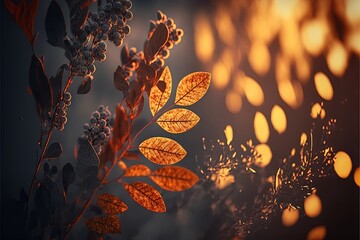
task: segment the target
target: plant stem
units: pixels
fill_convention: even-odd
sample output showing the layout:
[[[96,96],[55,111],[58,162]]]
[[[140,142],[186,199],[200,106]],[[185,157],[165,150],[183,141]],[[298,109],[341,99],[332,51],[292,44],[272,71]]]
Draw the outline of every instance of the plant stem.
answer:
[[[50,130],[49,131],[46,139],[45,144],[42,149],[42,151],[35,170],[32,180],[28,194],[27,202],[28,201],[29,202],[35,183],[37,177],[41,167],[42,163],[44,159],[45,154],[49,144],[53,133],[54,127],[54,125],[55,115],[58,109],[58,105],[57,105],[53,114],[50,126]],[[63,90],[61,97],[63,96],[70,86],[72,82],[72,78],[73,76],[71,72],[70,73],[65,87]]]

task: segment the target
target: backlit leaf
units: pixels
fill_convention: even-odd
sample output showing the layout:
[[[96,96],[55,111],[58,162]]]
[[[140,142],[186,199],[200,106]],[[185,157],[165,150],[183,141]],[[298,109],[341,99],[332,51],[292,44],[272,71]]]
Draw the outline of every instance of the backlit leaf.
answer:
[[[195,72],[186,76],[179,82],[176,93],[175,102],[178,105],[183,106],[187,106],[191,105],[195,103],[204,96],[209,87],[211,78],[211,74],[207,72]]]
[[[108,214],[117,214],[125,212],[128,208],[128,206],[116,196],[115,196],[111,194],[105,193],[98,196],[98,198],[97,205],[102,208],[105,213]]]
[[[147,62],[151,62],[154,58],[155,56],[164,45],[167,41],[169,36],[169,30],[167,26],[163,23],[160,23],[156,28],[150,37],[145,47],[144,51]]]
[[[138,165],[134,165],[126,169],[126,173],[125,173],[124,177],[133,177],[144,176],[148,176],[151,172],[151,171],[146,165],[140,164]]]
[[[64,45],[64,39],[66,32],[66,27],[64,17],[61,9],[58,3],[54,0],[52,0],[47,12],[45,20],[45,27],[48,40],[47,39],[48,43],[55,47],[63,47]]]
[[[129,136],[130,132],[130,123],[129,123],[127,115],[123,106],[119,104],[116,109],[116,113],[115,122],[113,129],[113,135],[110,141],[110,144],[113,150],[113,152],[117,152],[123,145],[126,140]]]
[[[59,142],[55,142],[57,143],[52,143],[47,149],[44,156],[44,159],[56,159],[61,157],[63,151],[62,146]]]
[[[199,121],[200,119],[198,115],[197,115],[193,112],[187,109],[179,108],[175,109],[173,109],[164,113],[157,121],[158,124],[166,131],[170,133],[176,134],[185,132],[189,130],[195,126]]]
[[[160,194],[156,189],[149,185],[143,182],[136,182],[132,184],[124,184],[125,188],[133,199],[140,205],[145,208],[151,211],[156,212],[166,212],[166,207],[164,202]]]
[[[92,79],[93,81],[93,76],[89,76],[85,77],[85,78],[81,84],[78,88],[77,93],[80,94],[85,94],[89,93],[90,89],[91,91]]]
[[[7,9],[14,18],[17,24],[25,34],[29,42],[33,45],[34,37],[33,39],[34,31],[34,22],[37,12],[40,0],[32,0],[28,5],[28,0],[20,0],[17,5],[15,4],[14,4],[13,0],[5,0],[5,5]]]
[[[176,163],[183,159],[187,153],[181,145],[175,141],[171,139],[163,137],[152,137],[144,141],[139,145],[139,149],[143,155],[151,161],[157,164],[164,165],[168,165]]]
[[[158,185],[162,188],[169,191],[182,191],[190,188],[200,179],[193,172],[185,168],[176,166],[167,166],[162,168],[158,169],[151,173],[150,178]]]
[[[101,234],[118,233],[120,233],[120,221],[117,216],[113,215],[107,215],[109,216],[101,217],[96,217],[88,219],[85,222],[86,226],[91,230]]]
[[[171,73],[168,67],[166,67],[163,71],[159,79],[158,83],[156,87],[152,87],[150,92],[149,99],[149,104],[152,115],[155,115],[167,102],[171,94],[172,86],[172,78]]]

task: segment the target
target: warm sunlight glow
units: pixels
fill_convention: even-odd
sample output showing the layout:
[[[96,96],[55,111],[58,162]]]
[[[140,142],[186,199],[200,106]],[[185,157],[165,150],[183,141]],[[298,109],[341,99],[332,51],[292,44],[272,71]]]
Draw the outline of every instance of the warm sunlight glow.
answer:
[[[307,236],[307,240],[321,240],[325,239],[327,231],[326,227],[324,226],[319,226],[314,228],[310,231],[309,232]]]
[[[271,162],[272,156],[272,152],[270,148],[267,144],[260,144],[255,146],[254,150],[261,155],[260,157],[256,158],[255,163],[257,166],[262,167],[266,167]]]
[[[287,124],[287,120],[286,115],[284,111],[280,106],[276,105],[275,104],[271,111],[271,122],[275,130],[280,134],[281,134],[286,130]]]
[[[319,216],[322,210],[322,204],[320,198],[314,193],[312,194],[304,200],[304,206],[305,214],[309,217],[313,218]]]
[[[305,22],[302,24],[301,33],[301,39],[304,46],[307,51],[311,54],[315,56],[318,56],[322,51],[325,46],[327,38],[328,31],[326,22],[324,20],[320,19],[312,19],[314,20],[309,20]]]
[[[230,11],[223,8],[218,8],[218,9],[215,16],[216,19],[215,24],[217,30],[220,38],[223,42],[230,46],[232,46],[235,40],[236,34],[236,28],[232,21],[229,12]]]
[[[335,41],[334,43],[330,45],[330,48],[327,54],[326,58],[327,64],[330,70],[334,75],[339,77],[343,76],[344,73],[347,67],[348,61],[348,53],[344,45],[339,41]]]
[[[233,83],[233,89],[241,95],[243,96],[245,94],[246,80],[246,76],[244,72],[242,71],[238,71],[236,74],[236,76]]]
[[[352,23],[355,24],[360,22],[360,6],[359,1],[355,0],[346,0],[345,3],[345,11],[347,19]]]
[[[311,111],[311,117],[315,119],[318,117],[321,117],[319,118],[324,119],[325,115],[326,115],[325,108],[324,110],[320,103],[316,103],[312,106]]]
[[[250,50],[248,54],[248,57],[249,63],[252,68],[258,75],[263,76],[268,72],[271,64],[271,58],[269,50],[265,44],[260,42],[261,41],[256,41],[251,44]]]
[[[357,186],[360,187],[360,167],[357,167],[355,171],[354,172],[354,180]]]
[[[213,54],[215,47],[215,42],[211,26],[208,18],[205,13],[199,13],[196,17],[194,23],[195,34],[194,37],[194,45],[196,54],[198,58],[201,62],[206,63],[210,61],[213,55]]]
[[[302,133],[300,139],[300,145],[303,146],[304,146],[307,140],[307,134],[306,133]]]
[[[339,177],[344,179],[348,177],[352,169],[352,162],[350,157],[347,153],[343,151],[338,151],[334,157],[334,167],[335,171]]]
[[[360,55],[360,30],[354,27],[347,37],[347,43],[350,48],[357,54]]]
[[[264,115],[260,112],[256,112],[254,120],[254,125],[255,133],[257,140],[261,143],[265,143],[268,141],[270,133],[268,123]]]
[[[222,61],[219,61],[215,63],[212,70],[213,79],[213,83],[216,88],[221,89],[225,88],[229,82],[230,78],[231,69],[229,69],[227,65]]]
[[[227,125],[224,131],[226,137],[227,143],[228,146],[232,141],[233,139],[233,127],[232,129],[231,125]]]
[[[289,207],[283,210],[281,220],[282,218],[282,223],[285,227],[289,227],[292,226],[297,223],[297,222],[299,218],[299,210],[292,207]]]
[[[216,173],[218,174],[213,174],[211,177],[212,181],[216,182],[215,183],[215,187],[220,190],[223,189],[231,184],[235,182],[235,180],[234,176],[229,173],[230,169],[226,168],[222,168]]]
[[[259,84],[258,82],[257,82],[253,79],[249,77],[245,77],[245,95],[250,104],[251,104],[254,106],[259,106],[263,104],[264,100],[264,95],[263,90]]]
[[[226,95],[226,106],[229,111],[229,112],[233,113],[237,113],[241,110],[242,104],[242,98],[236,91],[232,90],[230,90]]]
[[[322,98],[326,100],[330,100],[332,99],[334,94],[332,85],[329,78],[322,72],[319,72],[315,74],[314,79],[315,87],[318,93]]]

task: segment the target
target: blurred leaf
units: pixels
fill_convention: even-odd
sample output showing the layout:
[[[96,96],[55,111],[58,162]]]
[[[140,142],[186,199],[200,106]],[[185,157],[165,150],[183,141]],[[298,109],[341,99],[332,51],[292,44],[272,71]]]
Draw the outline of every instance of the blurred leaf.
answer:
[[[120,57],[122,65],[123,65],[127,64],[130,60],[131,59],[129,54],[129,50],[127,44],[124,44],[124,45],[121,50]]]
[[[13,16],[17,24],[25,34],[29,42],[33,45],[34,37],[33,38],[34,32],[34,23],[38,8],[40,0],[32,0],[28,5],[28,0],[20,0],[17,5],[11,0],[5,0],[5,5],[10,14]]]
[[[89,93],[90,89],[91,91],[91,86],[93,78],[93,76],[87,76],[83,81],[79,87],[78,88],[77,93],[80,94],[85,94]]]
[[[158,185],[162,188],[169,191],[182,191],[190,188],[200,179],[193,172],[185,168],[176,166],[167,166],[162,168],[158,169],[151,173],[150,178]]]
[[[50,5],[47,11],[45,19],[45,27],[48,40],[47,39],[48,43],[55,47],[64,47],[64,39],[66,32],[66,27],[64,17],[61,9],[58,3],[54,0],[52,0]]]
[[[137,164],[139,165],[134,165],[128,168],[127,169],[125,174],[124,177],[133,177],[144,176],[148,176],[151,172],[151,171],[147,166],[142,164]]]
[[[124,96],[126,96],[129,88],[129,84],[123,76],[123,74],[124,70],[119,66],[118,67],[114,73],[114,84],[116,89],[123,92]]]
[[[57,143],[52,143],[47,149],[44,156],[44,159],[57,159],[61,157],[63,151],[62,146],[59,142],[55,142]]]
[[[128,120],[128,116],[126,114],[125,110],[121,104],[118,104],[116,110],[116,114],[115,121],[113,129],[113,135],[111,139],[110,140],[110,144],[112,148],[115,153],[122,147],[124,143],[128,138],[130,134],[130,124]]]
[[[44,122],[44,118],[47,113],[50,112],[53,105],[53,100],[51,88],[49,81],[45,73],[43,64],[42,60],[33,55],[30,67],[29,74],[29,82],[30,88],[35,99],[39,116]]]
[[[156,28],[150,37],[148,41],[144,50],[145,58],[148,63],[150,63],[154,58],[159,51],[165,44],[168,40],[169,34],[169,30],[167,26],[163,23],[160,23]]]
[[[90,169],[98,169],[99,165],[99,158],[96,152],[88,140],[80,138],[79,139],[78,141],[79,145],[78,156],[76,168],[76,172],[80,177],[84,178],[88,176],[93,174],[88,173],[89,168]]]
[[[177,88],[176,93],[175,101],[176,105],[184,106],[188,106],[193,104],[197,102],[198,100],[202,98],[207,91],[209,87],[211,78],[211,74],[206,72],[194,72],[184,77],[179,83]]]
[[[195,126],[199,121],[200,119],[198,115],[187,109],[181,108],[177,108],[166,112],[159,118],[158,117],[157,123],[166,131],[170,133],[176,134],[185,132],[189,130]]]
[[[166,104],[171,94],[172,86],[172,80],[171,73],[168,67],[166,67],[163,71],[160,77],[156,87],[151,88],[150,94],[149,97],[149,102],[150,110],[153,116]]]
[[[128,208],[128,206],[116,196],[115,196],[111,194],[105,193],[98,196],[98,198],[97,205],[102,208],[105,213],[107,214],[111,214],[113,215],[125,212]]]
[[[125,188],[128,192],[129,194],[138,204],[147,209],[154,212],[166,212],[166,207],[164,202],[160,194],[156,189],[149,185],[143,182],[134,182],[136,183],[128,184],[124,183]]]
[[[65,164],[62,169],[62,180],[63,188],[66,195],[68,187],[68,186],[74,182],[75,181],[76,175],[73,167],[71,163],[70,162],[66,164]]]
[[[187,153],[183,147],[177,142],[171,139],[163,137],[152,137],[144,141],[139,145],[139,149],[144,156],[154,163],[162,165],[168,165],[176,163],[183,159]]]
[[[86,226],[91,230],[101,234],[118,233],[120,233],[120,221],[117,216],[113,215],[107,215],[109,216],[101,217],[96,217],[88,219],[85,222]]]

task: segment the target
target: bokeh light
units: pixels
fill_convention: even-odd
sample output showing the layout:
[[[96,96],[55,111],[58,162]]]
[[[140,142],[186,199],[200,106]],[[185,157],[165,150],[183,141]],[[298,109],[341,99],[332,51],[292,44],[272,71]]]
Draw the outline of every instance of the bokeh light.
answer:
[[[334,167],[335,171],[340,178],[347,178],[349,175],[352,169],[352,162],[350,157],[347,153],[343,151],[338,151],[340,152],[337,152],[334,158]]]
[[[318,93],[323,99],[327,100],[331,100],[333,97],[334,93],[332,85],[329,79],[324,73],[320,72],[319,72],[315,74],[314,79],[315,86]]]
[[[285,112],[280,106],[276,105],[274,105],[271,111],[271,122],[275,130],[280,134],[281,134],[284,132],[285,132],[287,125],[287,120]]]
[[[256,158],[255,163],[257,166],[261,167],[265,167],[269,165],[271,161],[272,157],[272,152],[270,148],[267,144],[257,144],[254,149],[257,153],[261,155],[261,156]]]
[[[304,206],[305,214],[309,217],[313,218],[319,216],[322,210],[322,204],[320,199],[319,196],[314,193],[313,193],[304,200]]]
[[[289,206],[289,207],[283,210],[281,220],[282,218],[282,224],[286,227],[290,227],[297,223],[299,219],[299,210],[295,208]]]
[[[325,239],[327,231],[326,227],[324,226],[320,226],[316,227],[310,230],[307,235],[307,240],[321,240]]]
[[[354,181],[359,188],[360,186],[360,167],[357,167],[354,172]]]
[[[266,143],[268,140],[270,135],[269,126],[267,121],[266,118],[263,113],[259,112],[256,112],[255,114],[254,121],[254,125],[255,135],[257,139],[260,143]]]

